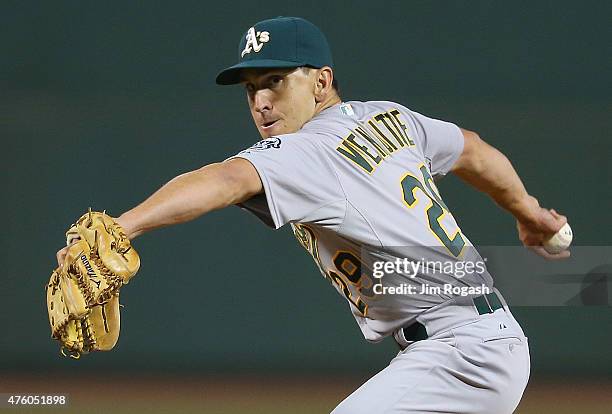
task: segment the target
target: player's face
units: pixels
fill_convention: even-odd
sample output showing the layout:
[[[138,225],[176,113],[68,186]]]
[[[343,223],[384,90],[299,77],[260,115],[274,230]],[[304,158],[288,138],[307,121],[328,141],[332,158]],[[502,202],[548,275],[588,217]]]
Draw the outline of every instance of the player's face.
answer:
[[[315,70],[289,69],[250,69],[243,72],[242,77],[247,93],[247,97],[252,117],[260,134],[264,139],[272,136],[296,132],[315,115]]]

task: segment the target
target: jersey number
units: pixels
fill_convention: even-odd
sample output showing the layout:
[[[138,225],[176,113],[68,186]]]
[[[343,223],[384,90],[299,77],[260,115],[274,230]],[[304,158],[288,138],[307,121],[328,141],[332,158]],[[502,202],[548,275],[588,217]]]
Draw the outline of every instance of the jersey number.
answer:
[[[362,275],[362,264],[358,257],[347,251],[337,251],[333,259],[334,265],[339,272],[353,285],[359,285]],[[367,315],[367,304],[358,296],[354,297],[349,288],[347,283],[339,274],[332,270],[327,273],[331,279],[342,291],[344,295],[359,311],[364,317]]]
[[[368,307],[359,296],[353,295],[349,287],[349,283],[358,287],[361,280],[362,272],[362,267],[360,259],[350,252],[346,251],[338,251],[334,256],[333,261],[335,270],[325,269],[319,255],[318,242],[312,230],[303,224],[296,223],[294,225],[294,235],[303,247],[310,253],[321,272],[332,284],[336,285],[349,302],[355,306],[363,316],[366,316]]]
[[[453,256],[458,257],[461,253],[466,243],[458,228],[451,237],[442,226],[441,219],[449,210],[442,200],[436,188],[431,175],[423,163],[419,168],[424,181],[422,182],[415,176],[409,173],[404,176],[401,181],[404,202],[408,208],[414,208],[420,199],[417,193],[417,189],[426,196],[430,204],[426,209],[429,228],[436,237],[449,251]]]

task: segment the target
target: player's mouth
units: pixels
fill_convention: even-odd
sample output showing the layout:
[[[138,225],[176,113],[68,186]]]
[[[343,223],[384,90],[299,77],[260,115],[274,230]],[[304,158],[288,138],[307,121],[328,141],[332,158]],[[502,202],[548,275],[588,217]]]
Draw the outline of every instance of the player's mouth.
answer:
[[[265,122],[261,124],[261,128],[262,130],[267,132],[268,131],[279,121],[277,120],[273,121],[271,121]]]

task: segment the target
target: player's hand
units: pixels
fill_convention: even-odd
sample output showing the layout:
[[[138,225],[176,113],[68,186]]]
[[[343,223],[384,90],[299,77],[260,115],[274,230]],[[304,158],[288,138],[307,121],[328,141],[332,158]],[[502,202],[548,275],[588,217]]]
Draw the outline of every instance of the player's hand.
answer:
[[[547,209],[540,207],[538,200],[530,196],[526,203],[526,214],[517,221],[517,226],[519,238],[524,245],[539,255],[547,259],[552,260],[564,259],[570,257],[570,252],[567,250],[557,254],[552,254],[547,252],[542,245],[543,241],[548,239],[561,229],[567,221],[566,217],[558,213],[553,209]]]
[[[57,262],[60,268],[62,267],[65,260],[65,258],[70,247],[80,239],[76,238],[75,238],[70,241],[70,244],[63,248],[59,250],[56,254]]]
[[[57,262],[60,268],[62,268],[64,262],[69,248],[69,246],[66,246],[58,251],[56,254]]]
[[[66,256],[70,246],[80,240],[79,236],[75,234],[67,234],[67,246],[59,250],[56,254],[57,262],[60,267],[62,267]],[[121,217],[117,218],[112,218],[125,229],[127,228],[124,223],[129,224],[125,218]]]

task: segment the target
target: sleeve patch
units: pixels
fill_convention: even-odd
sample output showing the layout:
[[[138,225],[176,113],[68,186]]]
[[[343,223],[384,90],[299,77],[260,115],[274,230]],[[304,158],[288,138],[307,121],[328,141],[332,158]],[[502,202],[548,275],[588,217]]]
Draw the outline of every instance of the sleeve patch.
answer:
[[[256,151],[261,151],[269,149],[279,149],[281,145],[281,139],[278,137],[273,137],[258,141],[257,143],[246,149],[240,152],[240,154],[253,152]]]

